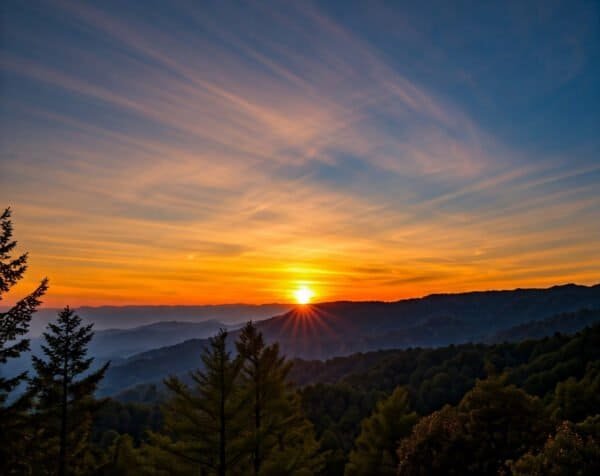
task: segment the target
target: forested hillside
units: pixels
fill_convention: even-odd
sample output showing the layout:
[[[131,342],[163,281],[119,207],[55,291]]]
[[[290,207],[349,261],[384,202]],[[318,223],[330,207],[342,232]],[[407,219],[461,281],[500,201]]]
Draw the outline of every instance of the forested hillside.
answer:
[[[590,286],[565,285],[544,289],[520,289],[509,291],[494,291],[432,295],[417,299],[410,299],[393,302],[339,302],[315,304],[307,308],[298,307],[281,316],[263,321],[258,325],[267,340],[279,342],[287,356],[322,359],[335,356],[381,349],[422,346],[427,347],[483,341],[499,332],[510,329],[517,325],[549,318],[558,314],[575,312],[585,309],[600,310],[600,285]]]
[[[559,332],[575,332],[600,320],[600,287],[565,286],[541,290],[531,290],[450,295],[427,298],[390,304],[380,303],[347,303],[321,304],[298,309],[285,315],[256,323],[268,342],[277,342],[287,357],[319,358],[332,357],[373,350],[424,347],[485,341],[496,342],[520,340],[532,337],[541,337]],[[169,372],[180,376],[197,367],[197,351],[206,345],[207,340],[197,339],[144,352],[113,363],[101,387],[102,395],[112,395],[140,384],[160,383]],[[442,308],[446,304],[450,305],[448,313],[444,318]],[[556,310],[573,309],[577,311],[556,314]],[[398,307],[408,314],[395,315]],[[531,320],[531,316],[548,316],[537,320]],[[479,319],[476,313],[479,308],[483,317]],[[472,332],[474,328],[479,329],[476,338]],[[546,303],[549,309],[542,309],[542,303]],[[514,327],[513,322],[523,323]],[[456,327],[458,321],[464,323]]]
[[[583,309],[573,313],[564,313],[544,319],[531,321],[496,333],[490,340],[496,342],[525,340],[526,339],[539,338],[550,335],[556,332],[565,333],[573,333],[587,326],[592,325],[600,320],[600,310]]]
[[[569,445],[582,439],[585,443],[582,452],[591,451],[598,465],[597,441],[600,407],[600,324],[573,335],[556,335],[537,340],[489,345],[468,344],[431,349],[388,350],[335,358],[325,362],[294,360],[288,379],[295,382],[303,412],[313,426],[323,460],[323,466],[316,474],[326,475],[361,474],[396,474],[400,459],[396,452],[398,448],[405,461],[400,474],[451,474],[450,468],[461,468],[456,474],[495,474],[499,468],[515,474],[528,474],[520,469],[536,463],[537,454],[552,450],[557,440]],[[143,429],[158,431],[161,427],[161,405],[171,397],[169,391],[158,391],[155,386],[143,386],[122,396],[130,402],[111,401],[100,413],[95,424],[95,440],[104,444],[114,432],[132,434],[134,446],[147,441]],[[492,421],[496,419],[502,442],[504,449],[496,455],[490,447],[478,447],[469,451],[483,451],[479,464],[464,465],[467,441],[485,441]],[[441,452],[426,453],[451,437],[458,439]],[[380,468],[385,454],[387,472],[366,472],[367,467]],[[516,443],[507,443],[513,430],[523,434]],[[520,430],[512,428],[516,422],[524,422]],[[478,414],[483,420],[469,423]],[[414,468],[430,468],[425,473]],[[432,469],[439,464],[439,473]]]

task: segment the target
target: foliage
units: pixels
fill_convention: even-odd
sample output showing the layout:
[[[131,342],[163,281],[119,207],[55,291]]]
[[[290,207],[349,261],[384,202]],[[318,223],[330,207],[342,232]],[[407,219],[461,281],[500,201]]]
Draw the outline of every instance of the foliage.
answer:
[[[525,453],[537,454],[558,419],[586,420],[586,425],[595,427],[589,416],[598,413],[597,399],[598,351],[595,347],[600,335],[599,325],[572,336],[557,335],[542,339],[507,344],[485,345],[468,344],[435,349],[415,349],[384,351],[338,358],[325,362],[294,361],[294,366],[285,379],[284,394],[297,395],[302,407],[294,410],[312,423],[324,464],[320,470],[308,470],[321,475],[343,475],[351,454],[357,453],[359,435],[380,406],[395,390],[389,386],[402,381],[409,407],[422,416],[411,434],[397,446],[414,447],[411,461],[422,461],[430,474],[473,473],[491,471],[501,467],[508,471],[505,460],[516,461]],[[189,469],[156,446],[149,445],[142,432],[151,429],[167,441],[173,436],[161,429],[155,404],[113,403],[103,409],[97,423],[102,430],[95,439],[103,452],[114,442],[109,429],[131,434],[139,464],[136,474],[149,474],[147,466],[159,469],[180,466],[180,474],[189,474]],[[247,404],[247,411],[252,412],[252,386],[240,375],[238,384]],[[525,393],[521,386],[540,380],[543,375],[544,391],[536,398]],[[325,378],[329,381],[294,389],[288,384],[291,378],[309,381],[310,371],[315,379]],[[252,447],[254,432],[253,418],[247,418],[240,437]],[[387,444],[377,431],[373,431],[373,448],[385,449]],[[576,362],[566,379],[560,365],[562,358]],[[247,456],[240,470],[252,474],[252,458]],[[285,430],[303,428],[300,423],[290,423]],[[137,389],[145,401],[150,389]],[[317,461],[312,450],[307,452],[313,461]],[[380,421],[384,426],[392,423]]]
[[[240,385],[251,410],[248,426],[245,433],[245,442],[250,451],[246,470],[248,474],[263,475],[293,475],[312,474],[321,462],[315,457],[317,446],[312,426],[303,416],[299,400],[287,379],[291,366],[279,353],[279,348],[277,344],[265,346],[262,335],[250,321],[243,329],[236,344],[239,355],[243,360]]]
[[[174,396],[164,407],[165,430],[168,437],[155,434],[153,440],[156,445],[175,457],[192,472],[195,467],[203,474],[217,474],[223,476],[231,473],[244,454],[241,440],[239,436],[242,429],[241,422],[244,418],[244,402],[236,382],[238,378],[242,363],[240,357],[232,358],[226,347],[228,333],[222,329],[217,336],[210,339],[210,346],[203,351],[202,360],[206,370],[193,372],[192,377],[195,384],[193,391],[176,377],[169,378],[164,382]]]
[[[570,422],[566,421],[557,426],[556,434],[549,437],[542,450],[536,453],[528,452],[514,463],[509,463],[513,476],[594,476],[600,473],[600,446],[597,436],[586,434],[582,427],[577,426]]]
[[[106,434],[127,434],[133,438],[133,441],[136,446],[147,440],[146,433],[149,431],[155,432],[160,430],[163,426],[163,418],[161,409],[158,404],[130,403],[123,403],[113,399],[107,399],[102,407],[95,413],[93,427],[92,439],[94,443],[105,449],[108,445]]]
[[[0,434],[0,474],[12,474],[22,472],[27,444],[32,437],[28,423],[27,413],[31,405],[30,395],[26,392],[14,397],[14,392],[24,383],[27,376],[26,372],[13,376],[7,376],[0,372],[0,420],[2,427]],[[29,351],[29,339],[24,337],[28,331],[32,315],[40,304],[40,300],[46,291],[48,283],[45,278],[32,293],[19,300],[14,306],[0,314],[0,365],[6,364],[9,359],[17,358],[24,352]],[[0,216],[0,302],[9,290],[22,279],[27,268],[28,255],[25,253],[13,258],[17,242],[12,239],[13,229],[10,209],[6,209]]]
[[[34,356],[33,363],[36,374],[30,385],[30,393],[35,396],[35,410],[33,424],[37,431],[36,439],[37,453],[34,463],[38,474],[84,474],[87,470],[89,455],[89,439],[93,413],[98,409],[98,402],[94,400],[93,393],[108,367],[109,363],[92,372],[90,370],[94,358],[87,358],[87,347],[93,336],[92,325],[82,326],[80,318],[68,307],[58,314],[57,323],[49,323],[47,332],[43,334],[46,344],[41,347],[46,359]]]
[[[350,454],[348,463],[345,469],[345,476],[378,476],[395,475],[399,461],[397,457],[396,450],[401,439],[409,434],[418,418],[416,412],[410,412],[410,405],[407,390],[399,386],[388,398],[379,402],[373,414],[362,422],[360,434],[356,440],[355,448]]]
[[[507,385],[503,377],[493,377],[478,382],[472,391],[468,392],[458,405],[458,410],[463,422],[464,434],[470,439],[469,466],[468,472],[472,474],[496,474],[505,460],[514,458],[531,447],[541,443],[543,437],[549,430],[544,407],[541,400],[512,385]]]
[[[325,380],[331,383],[316,383],[299,389],[305,413],[313,423],[318,437],[322,439],[327,435],[326,446],[331,453],[326,465],[327,474],[341,475],[349,454],[360,429],[360,422],[371,414],[377,401],[389,395],[396,386],[404,386],[408,391],[412,407],[421,415],[429,415],[446,404],[457,405],[478,379],[483,379],[488,375],[505,374],[506,383],[538,390],[537,394],[547,405],[555,400],[555,387],[572,376],[578,383],[600,358],[600,325],[596,325],[573,336],[559,334],[541,339],[491,345],[469,344],[431,349],[410,349],[382,351],[336,358],[326,362],[296,361],[292,374],[296,380],[310,382],[309,373],[313,372],[313,381]],[[571,408],[578,405],[582,417],[598,413],[597,392],[593,392],[593,372],[584,380],[587,387],[579,386],[580,394],[572,396]],[[564,362],[569,362],[568,372],[564,368]],[[543,386],[537,387],[533,382],[543,382]],[[352,374],[353,365],[359,370]]]
[[[570,420],[576,422],[584,420],[588,415],[600,414],[600,361],[593,361],[588,364],[584,375],[581,380],[571,377],[557,384],[554,393],[550,408],[555,420]]]
[[[411,435],[402,441],[398,450],[399,467],[398,474],[404,476],[425,476],[460,475],[464,473],[464,466],[467,461],[468,449],[468,440],[463,431],[463,422],[456,408],[447,405],[441,409],[421,419],[413,429]]]
[[[205,370],[195,372],[190,376],[195,385],[191,388],[174,376],[164,381],[172,396],[163,407],[164,423],[162,430],[151,433],[148,443],[142,443],[129,460],[138,462],[140,474],[152,474],[149,469],[170,471],[174,474],[231,475],[241,474],[274,475],[313,475],[320,465],[322,459],[316,455],[318,448],[312,425],[303,415],[298,396],[287,379],[290,365],[279,353],[278,346],[265,346],[261,335],[250,322],[242,332],[236,344],[238,351],[236,358],[227,349],[227,331],[221,331],[204,351],[201,359]]]
[[[504,461],[518,456],[539,442],[540,436],[544,434],[544,410],[540,400],[511,385],[505,385],[505,378],[494,377],[477,382],[476,386],[464,396],[458,406],[454,407],[447,406],[420,421],[415,427],[411,435],[400,443],[398,451],[400,475],[451,474],[493,475],[503,468]]]

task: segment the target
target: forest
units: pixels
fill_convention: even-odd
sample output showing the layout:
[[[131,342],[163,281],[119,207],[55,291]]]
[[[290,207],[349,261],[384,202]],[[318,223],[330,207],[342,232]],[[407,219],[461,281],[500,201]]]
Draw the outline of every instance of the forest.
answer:
[[[46,328],[41,354],[32,356],[33,372],[0,376],[0,474],[13,475],[421,475],[541,475],[600,475],[600,324],[590,325],[581,331],[510,343],[466,344],[368,352],[322,361],[287,359],[277,343],[268,344],[255,324],[249,321],[233,341],[225,329],[210,339],[208,347],[198,348],[198,369],[185,376],[168,376],[162,386],[141,386],[111,398],[99,398],[95,393],[111,363],[99,365],[87,353],[94,336],[92,325],[84,325],[75,311],[66,306]],[[28,325],[49,286],[46,279],[34,290],[0,315],[0,366],[29,349]],[[0,216],[0,299],[22,279],[27,268],[28,254],[16,255],[9,209]],[[535,335],[540,330],[531,326],[518,329],[524,336]],[[591,311],[583,310],[573,317],[587,324]]]

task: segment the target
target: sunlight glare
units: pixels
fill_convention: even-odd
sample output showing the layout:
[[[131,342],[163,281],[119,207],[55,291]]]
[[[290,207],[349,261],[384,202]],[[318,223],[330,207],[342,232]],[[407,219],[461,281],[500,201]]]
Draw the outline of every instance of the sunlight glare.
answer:
[[[314,295],[313,291],[308,288],[309,287],[303,286],[294,291],[294,295],[296,300],[298,304],[308,304]]]

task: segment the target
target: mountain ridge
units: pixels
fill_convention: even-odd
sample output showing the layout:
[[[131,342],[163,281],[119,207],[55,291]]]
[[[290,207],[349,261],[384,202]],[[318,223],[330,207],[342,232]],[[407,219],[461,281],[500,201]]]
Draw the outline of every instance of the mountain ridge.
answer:
[[[258,320],[267,318],[290,309],[293,305],[287,304],[226,304],[224,305],[184,305],[176,306],[164,305],[152,306],[138,305],[116,306],[82,306],[73,308],[86,324],[94,323],[94,331],[113,329],[129,329],[159,322],[171,321],[186,322],[201,322],[209,320],[217,320],[227,325],[238,325],[250,319]],[[45,329],[47,323],[53,320],[61,308],[41,308],[32,318],[29,335],[33,337],[39,336]]]
[[[256,323],[268,343],[278,342],[284,354],[291,358],[322,359],[375,350],[416,347],[433,347],[470,342],[483,342],[499,331],[532,321],[548,318],[566,312],[575,312],[586,308],[594,310],[600,309],[600,286],[562,285],[544,289],[521,289],[505,291],[478,291],[466,293],[436,295],[427,297],[386,303],[377,301],[359,302],[346,301],[300,306],[286,313]],[[159,379],[169,374],[178,374],[199,366],[201,350],[206,343],[206,339],[191,339],[172,346],[165,346],[132,356],[110,369],[107,375],[107,387],[128,386]],[[232,330],[230,340],[231,350],[237,334]]]

